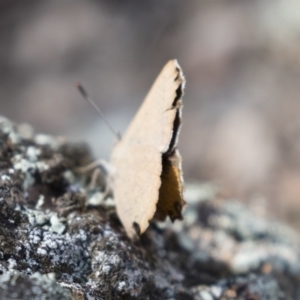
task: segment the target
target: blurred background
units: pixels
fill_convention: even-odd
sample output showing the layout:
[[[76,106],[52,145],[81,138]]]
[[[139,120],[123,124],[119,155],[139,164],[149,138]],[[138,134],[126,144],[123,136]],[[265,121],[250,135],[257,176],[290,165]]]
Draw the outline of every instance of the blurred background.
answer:
[[[183,167],[186,181],[210,181],[218,184],[224,196],[245,201],[289,222],[300,229],[300,2],[296,0],[262,0],[252,1],[216,0],[212,1],[196,0],[154,0],[150,1],[130,0],[54,0],[50,1],[32,0],[0,0],[0,113],[17,122],[26,122],[32,124],[38,132],[66,136],[75,141],[85,141],[91,145],[95,156],[107,159],[115,139],[98,115],[81,97],[74,86],[76,81],[82,82],[115,129],[124,133],[127,126],[163,65],[170,59],[177,58],[186,76],[187,84],[184,100],[183,123],[179,146],[183,159]]]

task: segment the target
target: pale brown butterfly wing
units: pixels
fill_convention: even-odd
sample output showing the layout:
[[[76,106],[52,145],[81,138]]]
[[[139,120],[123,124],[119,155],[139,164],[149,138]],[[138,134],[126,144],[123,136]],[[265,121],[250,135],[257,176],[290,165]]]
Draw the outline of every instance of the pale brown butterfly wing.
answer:
[[[177,111],[172,105],[177,96],[178,91],[183,89],[185,82],[182,72],[176,60],[170,60],[165,66],[156,79],[145,99],[129,126],[125,134],[122,139],[122,143],[128,147],[133,144],[146,144],[154,146],[156,148],[162,153],[167,151],[171,138],[174,119]]]
[[[181,209],[184,204],[182,197],[182,188],[181,161],[180,156],[176,148],[181,121],[181,99],[185,81],[177,61],[173,60],[167,63],[157,78],[121,141],[113,149],[111,161],[115,169],[114,188],[114,196],[117,208],[117,212],[129,236],[133,237],[137,231],[142,234],[148,226],[150,221],[154,216],[162,221],[168,214],[172,220],[181,217]]]
[[[125,159],[121,158],[114,161],[114,163],[117,168],[114,180],[114,196],[117,207],[117,212],[130,238],[136,234],[134,225],[138,225],[141,233],[145,231],[148,226],[148,221],[152,218],[156,208],[156,203],[155,199],[158,199],[161,182],[160,176],[162,168],[161,159],[161,154],[154,147],[142,145],[130,147],[124,154]]]

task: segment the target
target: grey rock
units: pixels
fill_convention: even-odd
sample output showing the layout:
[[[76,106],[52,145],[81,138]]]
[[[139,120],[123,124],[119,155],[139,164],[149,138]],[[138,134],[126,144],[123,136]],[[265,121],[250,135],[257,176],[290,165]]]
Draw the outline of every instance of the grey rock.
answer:
[[[127,236],[119,220],[112,200],[95,202],[88,200],[103,192],[102,181],[90,188],[92,173],[79,174],[76,169],[93,161],[88,147],[83,144],[73,144],[62,139],[49,136],[35,135],[33,129],[28,135],[22,125],[17,126],[6,118],[0,117],[0,299],[181,299],[300,299],[300,288],[299,237],[293,230],[278,222],[259,217],[244,206],[234,201],[219,201],[214,199],[215,186],[192,185],[187,187],[186,199],[189,204],[182,222],[159,224],[152,224],[139,241],[131,241]]]

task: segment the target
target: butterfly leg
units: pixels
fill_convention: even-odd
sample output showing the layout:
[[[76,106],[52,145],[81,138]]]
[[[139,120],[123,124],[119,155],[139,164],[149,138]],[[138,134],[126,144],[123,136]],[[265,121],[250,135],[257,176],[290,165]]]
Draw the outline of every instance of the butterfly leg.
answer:
[[[87,173],[92,172],[91,179],[88,188],[89,189],[91,190],[97,188],[98,185],[99,187],[99,183],[104,186],[103,199],[105,199],[112,196],[112,184],[113,184],[111,167],[108,162],[102,159],[99,159],[85,166],[77,168],[76,168],[75,172],[83,174]]]

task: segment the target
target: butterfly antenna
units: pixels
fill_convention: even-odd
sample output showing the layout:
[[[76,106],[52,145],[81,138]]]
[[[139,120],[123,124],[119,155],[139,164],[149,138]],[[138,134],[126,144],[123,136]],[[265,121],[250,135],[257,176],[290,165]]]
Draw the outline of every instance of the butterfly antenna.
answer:
[[[110,124],[105,118],[103,114],[96,104],[95,103],[89,96],[87,92],[84,88],[80,83],[76,83],[76,86],[83,98],[91,104],[98,113],[103,120],[111,131],[117,138],[119,140],[121,140],[121,135],[114,130]]]

